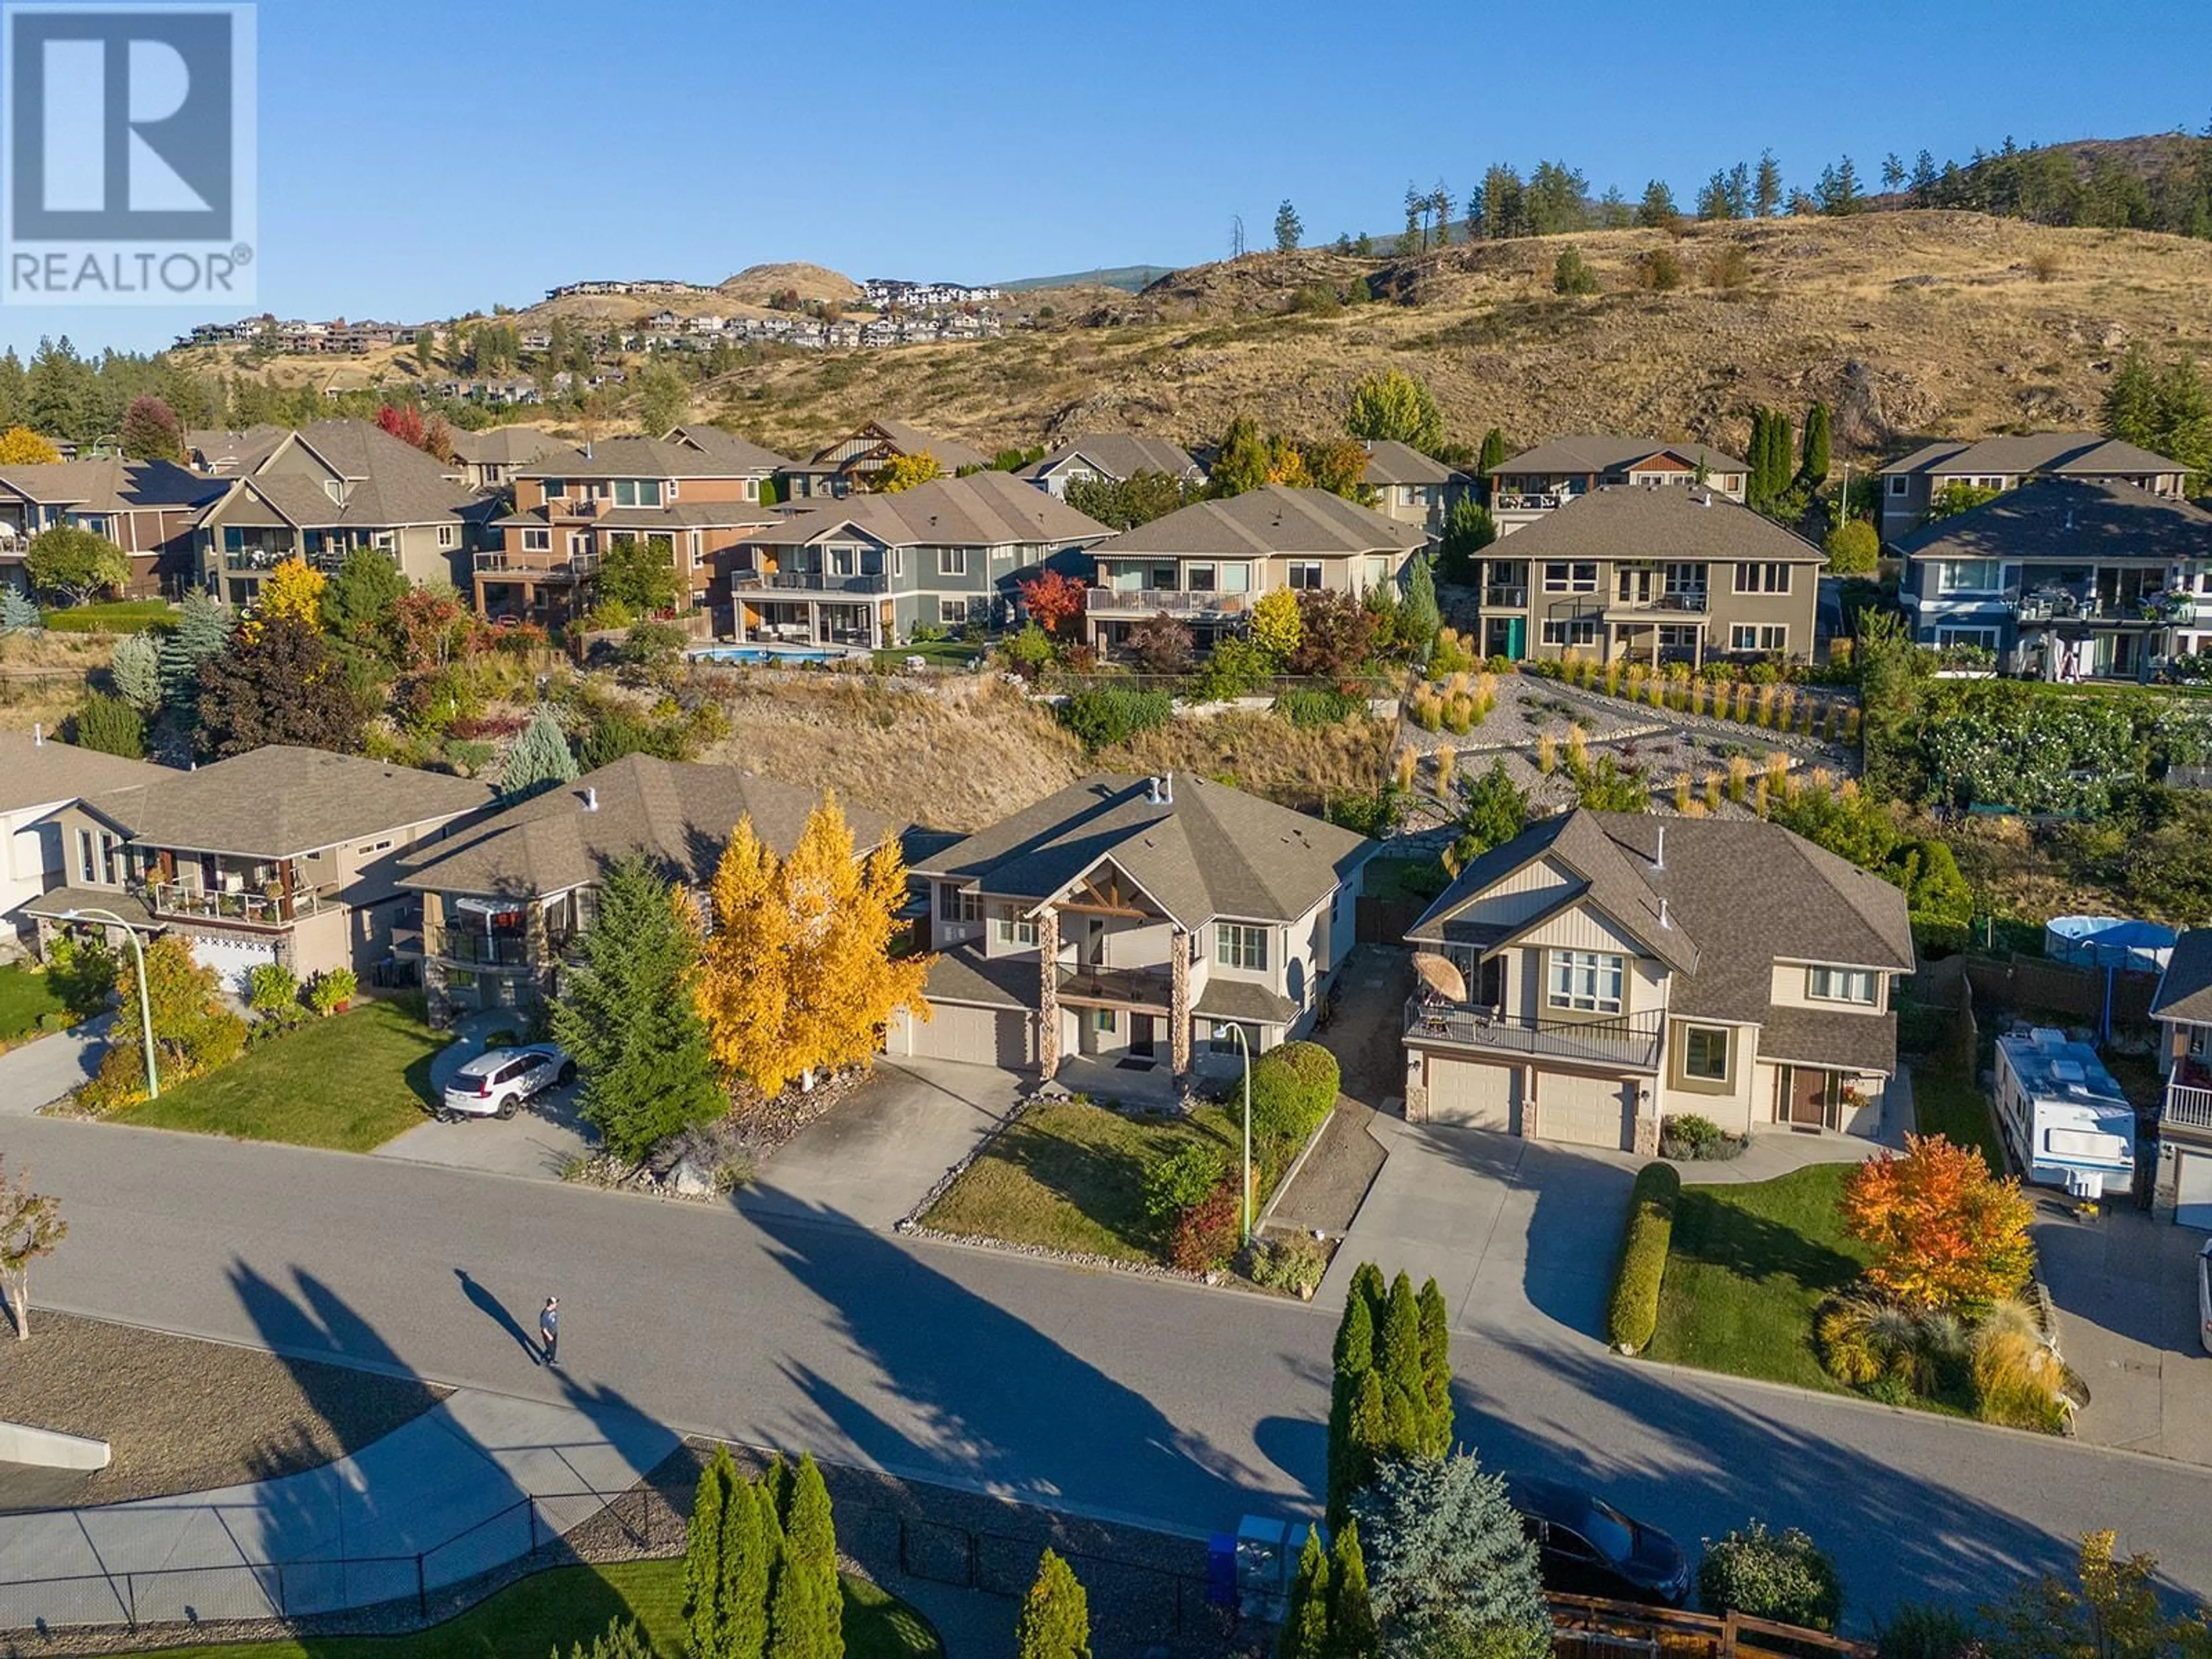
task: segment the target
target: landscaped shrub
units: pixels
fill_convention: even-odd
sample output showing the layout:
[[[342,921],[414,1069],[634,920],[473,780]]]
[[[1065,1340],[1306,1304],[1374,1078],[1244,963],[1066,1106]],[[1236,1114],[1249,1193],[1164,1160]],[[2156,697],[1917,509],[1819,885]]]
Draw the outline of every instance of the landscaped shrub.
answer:
[[[1225,1149],[1207,1142],[1194,1141],[1179,1147],[1146,1173],[1143,1198],[1146,1214],[1163,1222],[1198,1204],[1228,1176],[1230,1161]]]
[[[1763,1522],[1754,1519],[1744,1528],[1706,1543],[1698,1575],[1698,1600],[1703,1611],[1719,1617],[1732,1610],[1746,1616],[1820,1631],[1833,1631],[1840,1617],[1844,1595],[1834,1563],[1806,1534],[1796,1528],[1771,1533]]]
[[[45,957],[49,985],[76,1021],[91,1018],[106,1009],[117,985],[118,958],[96,937],[78,938],[64,935],[56,938],[46,949]]]
[[[1303,1236],[1255,1242],[1247,1271],[1254,1282],[1266,1288],[1281,1290],[1308,1297],[1317,1289],[1327,1268],[1327,1258],[1319,1243]]]
[[[1607,1340],[1616,1347],[1632,1354],[1650,1343],[1657,1324],[1661,1289],[1680,1188],[1680,1175],[1666,1163],[1651,1163],[1638,1173],[1632,1193],[1630,1212],[1619,1255],[1607,1316]]]
[[[1168,691],[1144,691],[1121,688],[1109,688],[1076,692],[1058,710],[1060,720],[1087,748],[1096,751],[1123,741],[1138,732],[1165,726],[1173,717],[1173,698]]]
[[[1662,1124],[1660,1149],[1662,1158],[1677,1161],[1723,1161],[1740,1156],[1747,1146],[1747,1138],[1728,1133],[1710,1119],[1698,1114],[1682,1114],[1666,1118]]]
[[[1231,1173],[1202,1198],[1177,1215],[1170,1232],[1168,1254],[1171,1266],[1187,1273],[1207,1273],[1226,1266],[1237,1249],[1241,1223],[1241,1205],[1238,1178]]]
[[[1475,665],[1476,659],[1468,640],[1455,629],[1447,628],[1440,631],[1431,651],[1428,665],[1431,675],[1440,678],[1451,673],[1470,672]]]
[[[1276,697],[1273,711],[1287,720],[1293,726],[1304,728],[1335,725],[1365,714],[1367,707],[1364,699],[1334,689],[1305,689],[1284,691]]]
[[[1982,1420],[2047,1432],[2057,1432],[2063,1428],[2066,1409],[2061,1400],[2069,1381],[2063,1363],[2043,1339],[2032,1313],[2021,1303],[2007,1302],[1996,1304],[1972,1334],[1970,1368],[1977,1414]]]
[[[317,974],[308,985],[307,994],[309,1006],[318,1014],[326,1017],[339,1011],[350,1003],[357,990],[357,977],[350,969],[333,968]]]
[[[1979,1628],[1973,1620],[1954,1607],[1938,1603],[1909,1602],[1901,1604],[1877,1630],[1875,1644],[1878,1659],[1960,1659],[1971,1650],[1979,1649]]]
[[[1337,1060],[1328,1049],[1307,1041],[1286,1043],[1258,1056],[1253,1062],[1251,1088],[1254,1135],[1286,1147],[1300,1145],[1317,1128],[1334,1104],[1341,1081]]]

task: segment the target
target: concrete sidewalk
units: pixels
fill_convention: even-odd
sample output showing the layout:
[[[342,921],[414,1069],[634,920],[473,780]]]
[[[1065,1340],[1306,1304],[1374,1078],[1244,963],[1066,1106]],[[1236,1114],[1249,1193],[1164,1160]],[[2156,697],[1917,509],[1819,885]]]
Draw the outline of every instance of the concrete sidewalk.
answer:
[[[633,1411],[572,1407],[465,1389],[352,1456],[276,1480],[109,1506],[0,1516],[0,1628],[266,1618],[360,1607],[456,1583],[527,1553],[536,1542],[581,1523],[673,1451],[679,1437]]]
[[[96,1073],[107,1049],[107,1034],[116,1015],[108,1012],[70,1030],[53,1033],[0,1054],[0,1115],[31,1115],[44,1106],[62,1098]]]

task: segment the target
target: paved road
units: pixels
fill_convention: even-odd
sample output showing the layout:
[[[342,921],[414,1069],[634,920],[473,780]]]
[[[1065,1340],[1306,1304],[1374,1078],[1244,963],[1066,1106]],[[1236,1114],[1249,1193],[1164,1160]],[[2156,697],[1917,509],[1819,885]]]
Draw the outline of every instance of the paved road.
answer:
[[[1215,1528],[1245,1510],[1302,1502],[1320,1483],[1331,1317],[1326,1310],[896,1240],[826,1216],[696,1207],[367,1158],[38,1119],[8,1124],[2,1148],[63,1197],[72,1232],[35,1286],[57,1306],[404,1369],[438,1380],[563,1400],[501,1322],[458,1289],[457,1267],[520,1318],[550,1291],[562,1295],[568,1380],[605,1409],[630,1407],[670,1423],[1175,1526]],[[2178,1464],[1619,1360],[1561,1322],[1477,1322],[1457,1346],[1462,1432],[1494,1462],[1590,1478],[1690,1541],[1755,1514],[1806,1527],[1838,1554],[1859,1623],[1908,1595],[1980,1597],[2015,1573],[2064,1564],[2081,1528],[2112,1525],[2192,1592],[2212,1595],[2212,1474]]]

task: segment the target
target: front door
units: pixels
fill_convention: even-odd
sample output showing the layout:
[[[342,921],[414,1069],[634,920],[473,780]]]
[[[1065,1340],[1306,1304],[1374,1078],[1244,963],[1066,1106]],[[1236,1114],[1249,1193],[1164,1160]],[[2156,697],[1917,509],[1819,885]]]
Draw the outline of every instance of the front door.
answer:
[[[1828,1125],[1828,1102],[1832,1075],[1819,1068],[1791,1067],[1788,1073],[1790,1094],[1787,1121],[1794,1127],[1821,1128]]]
[[[1504,656],[1516,662],[1525,656],[1526,617],[1515,617],[1492,619],[1487,625],[1486,655]]]
[[[1130,1020],[1129,1051],[1133,1057],[1150,1059],[1155,1056],[1155,1016],[1145,1013],[1131,1013]]]

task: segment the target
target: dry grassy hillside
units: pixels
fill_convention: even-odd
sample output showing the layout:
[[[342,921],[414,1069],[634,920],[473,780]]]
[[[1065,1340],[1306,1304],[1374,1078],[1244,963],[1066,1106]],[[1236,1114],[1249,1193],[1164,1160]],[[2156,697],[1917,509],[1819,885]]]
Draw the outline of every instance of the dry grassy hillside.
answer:
[[[1121,427],[1194,441],[1214,434],[1238,411],[1293,433],[1318,434],[1337,428],[1349,387],[1364,373],[1395,366],[1419,372],[1435,389],[1457,437],[1470,442],[1494,423],[1520,440],[1577,429],[1647,430],[1740,445],[1753,405],[1829,398],[1850,442],[1874,448],[1923,434],[2069,426],[2092,420],[2115,353],[2137,337],[2160,353],[2212,352],[2212,243],[2146,233],[2051,228],[1972,214],[1915,212],[1690,227],[1681,239],[1652,229],[1455,246],[1405,261],[1364,261],[1310,251],[1180,271],[1142,294],[1025,295],[1054,314],[998,341],[775,362],[746,368],[708,390],[704,401],[762,441],[800,451],[872,413],[895,414],[989,448],[1068,431]],[[1589,299],[1553,294],[1552,264],[1569,240],[1580,247],[1606,290]],[[1393,298],[1316,316],[1294,309],[1300,290],[1348,289],[1368,277]],[[1667,293],[1637,287],[1636,262],[1652,250],[1670,250],[1686,268],[1684,285]],[[1735,291],[1710,287],[1704,271],[1729,246],[1741,248],[1748,274]]]

